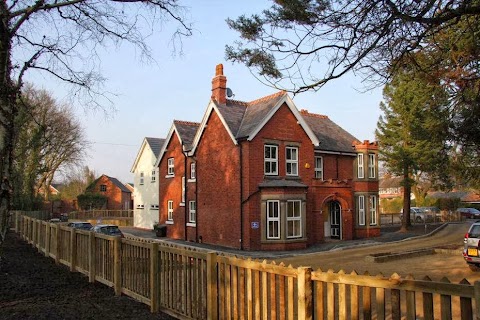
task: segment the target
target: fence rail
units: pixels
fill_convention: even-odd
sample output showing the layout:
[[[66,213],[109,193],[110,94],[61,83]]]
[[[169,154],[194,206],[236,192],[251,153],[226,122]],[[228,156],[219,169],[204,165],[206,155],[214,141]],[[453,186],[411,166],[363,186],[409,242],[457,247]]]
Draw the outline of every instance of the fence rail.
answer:
[[[83,220],[88,219],[111,218],[133,218],[133,210],[90,210],[86,211],[75,211],[68,213],[68,219],[74,219]]]
[[[456,212],[450,213],[452,212],[442,212],[440,216],[434,215],[431,219],[427,221],[427,223],[450,222],[461,221],[465,218],[460,214]],[[380,213],[380,222],[381,226],[395,225],[399,225],[402,221],[401,222],[402,214],[400,213]],[[411,221],[412,224],[423,224],[426,222],[422,220],[418,222],[413,219]]]
[[[16,214],[15,219],[15,231],[45,255],[75,271],[85,274],[91,283],[97,281],[114,288],[115,295],[125,294],[149,306],[152,312],[162,311],[182,319],[385,319],[473,319],[480,316],[480,282],[470,283],[464,279],[458,284],[451,283],[448,279],[433,282],[429,279],[416,280],[410,277],[402,278],[396,274],[389,276],[351,273],[316,270],[306,267],[297,268],[263,261],[248,260],[156,241],[148,242],[96,234]]]

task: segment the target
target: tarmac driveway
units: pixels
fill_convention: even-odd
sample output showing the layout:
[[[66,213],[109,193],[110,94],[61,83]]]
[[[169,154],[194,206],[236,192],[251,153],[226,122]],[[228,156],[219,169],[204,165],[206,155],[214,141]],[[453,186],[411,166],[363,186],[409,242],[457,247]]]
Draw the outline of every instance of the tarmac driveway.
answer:
[[[283,261],[286,265],[291,264],[296,267],[301,266],[308,266],[325,271],[331,269],[335,272],[342,270],[349,274],[353,270],[362,274],[368,271],[370,275],[376,275],[380,273],[387,277],[395,273],[403,277],[411,275],[416,279],[420,279],[428,275],[433,280],[439,280],[444,277],[448,278],[451,282],[457,283],[465,278],[471,283],[480,280],[480,272],[472,272],[464,261],[460,250],[447,254],[434,254],[379,263],[365,260],[368,255],[388,252],[395,253],[420,249],[446,247],[460,249],[463,245],[463,238],[471,223],[467,221],[462,223],[450,224],[433,235],[425,237],[412,238],[403,241],[361,246],[353,246],[339,250],[312,253],[274,259],[278,263]]]

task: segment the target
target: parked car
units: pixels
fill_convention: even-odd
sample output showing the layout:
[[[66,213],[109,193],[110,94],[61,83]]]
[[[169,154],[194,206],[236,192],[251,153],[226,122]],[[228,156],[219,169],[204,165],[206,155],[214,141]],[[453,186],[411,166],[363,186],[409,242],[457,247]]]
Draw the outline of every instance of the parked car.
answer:
[[[110,236],[119,236],[123,238],[124,236],[118,226],[109,224],[97,224],[99,225],[95,225],[92,229],[93,232],[104,234]]]
[[[455,211],[458,213],[459,213],[466,218],[471,218],[469,219],[476,218],[480,218],[480,211],[474,208],[459,208]]]
[[[437,207],[423,207],[429,214],[430,212],[432,216],[435,220],[436,221],[441,221],[442,217],[442,215],[441,210]]]
[[[434,219],[434,214],[431,210],[427,210],[427,207],[411,207],[410,210],[410,221],[413,222],[417,223],[432,222]],[[402,220],[403,214],[403,209],[402,212],[400,216]]]
[[[90,222],[77,221],[75,222],[71,222],[67,224],[67,226],[72,228],[84,230],[91,230],[93,226]]]
[[[465,235],[464,242],[463,256],[470,269],[473,271],[479,271],[480,269],[479,241],[480,239],[480,222],[474,222],[470,227],[468,231]]]

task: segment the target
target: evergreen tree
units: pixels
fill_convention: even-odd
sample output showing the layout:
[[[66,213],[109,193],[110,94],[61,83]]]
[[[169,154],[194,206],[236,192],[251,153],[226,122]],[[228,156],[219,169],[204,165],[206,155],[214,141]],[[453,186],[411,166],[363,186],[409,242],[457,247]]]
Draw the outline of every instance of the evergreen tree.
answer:
[[[391,79],[384,89],[384,101],[380,105],[383,114],[378,121],[376,135],[380,145],[380,159],[384,161],[388,171],[403,178],[404,192],[402,230],[406,230],[410,225],[410,198],[411,188],[419,181],[414,178],[427,174],[432,181],[446,181],[449,175],[445,173],[448,166],[448,160],[446,140],[448,136],[448,94],[441,85],[433,83],[422,74],[407,64],[400,69],[396,69]]]

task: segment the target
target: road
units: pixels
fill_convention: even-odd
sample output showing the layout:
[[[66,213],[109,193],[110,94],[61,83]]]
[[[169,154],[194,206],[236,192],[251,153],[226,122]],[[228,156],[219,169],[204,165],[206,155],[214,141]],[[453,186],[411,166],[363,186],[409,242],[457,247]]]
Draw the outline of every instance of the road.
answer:
[[[480,280],[480,272],[472,272],[464,261],[461,254],[435,254],[418,257],[380,263],[366,261],[366,256],[377,253],[410,251],[417,249],[449,246],[454,245],[463,246],[463,238],[471,223],[467,221],[463,223],[450,224],[434,235],[424,238],[364,247],[354,247],[337,251],[332,251],[313,253],[278,259],[277,263],[281,262],[295,266],[311,266],[314,270],[319,269],[326,271],[331,269],[335,272],[342,270],[348,273],[354,270],[362,274],[368,271],[370,275],[376,275],[380,273],[387,277],[395,273],[403,277],[411,274],[416,280],[428,275],[435,282],[445,277],[456,284],[464,278],[471,283]]]

